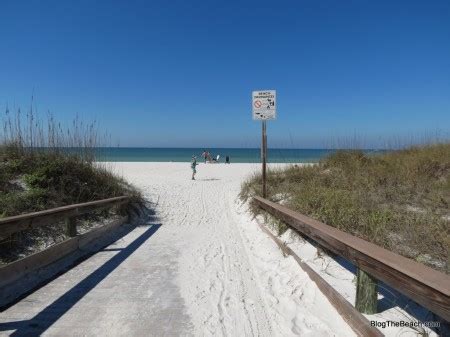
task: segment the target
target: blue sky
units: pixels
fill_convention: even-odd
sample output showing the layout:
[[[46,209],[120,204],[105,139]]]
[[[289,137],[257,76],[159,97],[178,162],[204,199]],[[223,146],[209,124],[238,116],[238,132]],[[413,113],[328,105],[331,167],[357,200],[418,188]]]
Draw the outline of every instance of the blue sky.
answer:
[[[278,119],[268,123],[269,146],[318,148],[357,138],[370,147],[379,146],[386,140],[419,137],[433,133],[449,135],[450,123],[450,1],[230,1],[33,1],[3,0],[0,5],[0,109],[19,107],[28,108],[33,92],[37,111],[44,114],[49,110],[60,120],[67,122],[77,114],[87,120],[96,119],[111,134],[114,145],[156,147],[166,146],[241,147],[259,146],[260,124],[251,119],[251,90],[276,88],[278,96]]]

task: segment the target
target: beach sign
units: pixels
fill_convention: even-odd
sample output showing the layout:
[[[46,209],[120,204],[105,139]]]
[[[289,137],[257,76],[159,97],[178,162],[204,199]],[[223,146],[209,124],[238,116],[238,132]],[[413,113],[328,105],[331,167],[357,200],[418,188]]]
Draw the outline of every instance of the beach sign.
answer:
[[[262,193],[264,199],[267,195],[266,180],[267,145],[267,128],[266,121],[276,119],[276,90],[259,90],[252,92],[252,114],[254,120],[261,120],[262,130],[261,152],[262,172]]]
[[[252,91],[252,104],[253,120],[271,120],[276,119],[276,90],[262,90],[258,91]]]

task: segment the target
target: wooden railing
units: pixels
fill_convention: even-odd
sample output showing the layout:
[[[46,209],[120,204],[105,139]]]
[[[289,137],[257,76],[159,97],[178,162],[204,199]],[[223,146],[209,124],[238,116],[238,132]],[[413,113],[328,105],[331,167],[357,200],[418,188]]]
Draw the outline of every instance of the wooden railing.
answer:
[[[112,207],[116,207],[129,203],[130,199],[126,196],[112,198],[60,207],[43,211],[10,217],[0,219],[0,238],[4,238],[18,232],[37,227],[56,223],[65,220],[66,232],[69,238],[64,241],[51,246],[39,252],[0,267],[0,307],[4,306],[31,289],[44,280],[53,275],[42,276],[36,272],[77,251],[80,252],[92,242],[112,230],[124,223],[128,220],[128,216],[125,215],[105,225],[94,228],[87,232],[79,235],[77,229],[76,217],[82,215]],[[29,277],[37,274],[37,278]],[[54,269],[51,273],[55,273]]]
[[[372,243],[356,237],[289,209],[283,206],[260,197],[255,196],[254,201],[258,206],[334,253],[341,256],[355,264],[359,269],[369,274],[374,278],[382,281],[444,319],[450,322],[450,276],[387,250]]]
[[[129,202],[129,197],[125,196],[121,196],[112,198],[77,204],[69,205],[42,211],[4,218],[0,219],[0,238],[6,237],[14,233],[19,232],[24,230],[57,222],[65,219],[68,226],[68,231],[73,237],[75,233],[73,232],[74,226],[72,219],[78,216],[114,206],[117,206]]]

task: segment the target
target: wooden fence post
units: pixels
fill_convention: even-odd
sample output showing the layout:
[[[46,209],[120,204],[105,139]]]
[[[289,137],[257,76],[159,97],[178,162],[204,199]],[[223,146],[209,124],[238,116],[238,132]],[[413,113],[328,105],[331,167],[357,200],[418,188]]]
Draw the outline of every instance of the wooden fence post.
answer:
[[[122,204],[124,205],[120,205],[117,210],[120,215],[128,215],[128,213],[130,206],[127,204]]]
[[[373,314],[377,313],[377,280],[369,274],[358,268],[357,271],[357,281],[356,298],[355,307],[359,312],[367,314]]]
[[[73,217],[68,217],[65,219],[66,229],[66,235],[70,237],[74,237],[77,236],[76,219]]]

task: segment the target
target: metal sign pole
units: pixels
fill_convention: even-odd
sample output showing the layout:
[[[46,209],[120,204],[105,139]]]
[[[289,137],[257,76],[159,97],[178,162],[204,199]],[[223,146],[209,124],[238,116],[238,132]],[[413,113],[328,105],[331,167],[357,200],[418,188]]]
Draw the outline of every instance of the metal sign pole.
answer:
[[[266,198],[267,194],[266,183],[266,166],[267,146],[266,126],[266,122],[264,119],[262,122],[262,190],[263,198]]]
[[[266,121],[276,119],[276,90],[261,90],[257,91],[252,91],[252,110],[253,120],[262,120],[262,128],[261,151],[262,173],[262,195],[265,199],[267,196],[267,174],[266,170],[267,158],[267,142]]]

